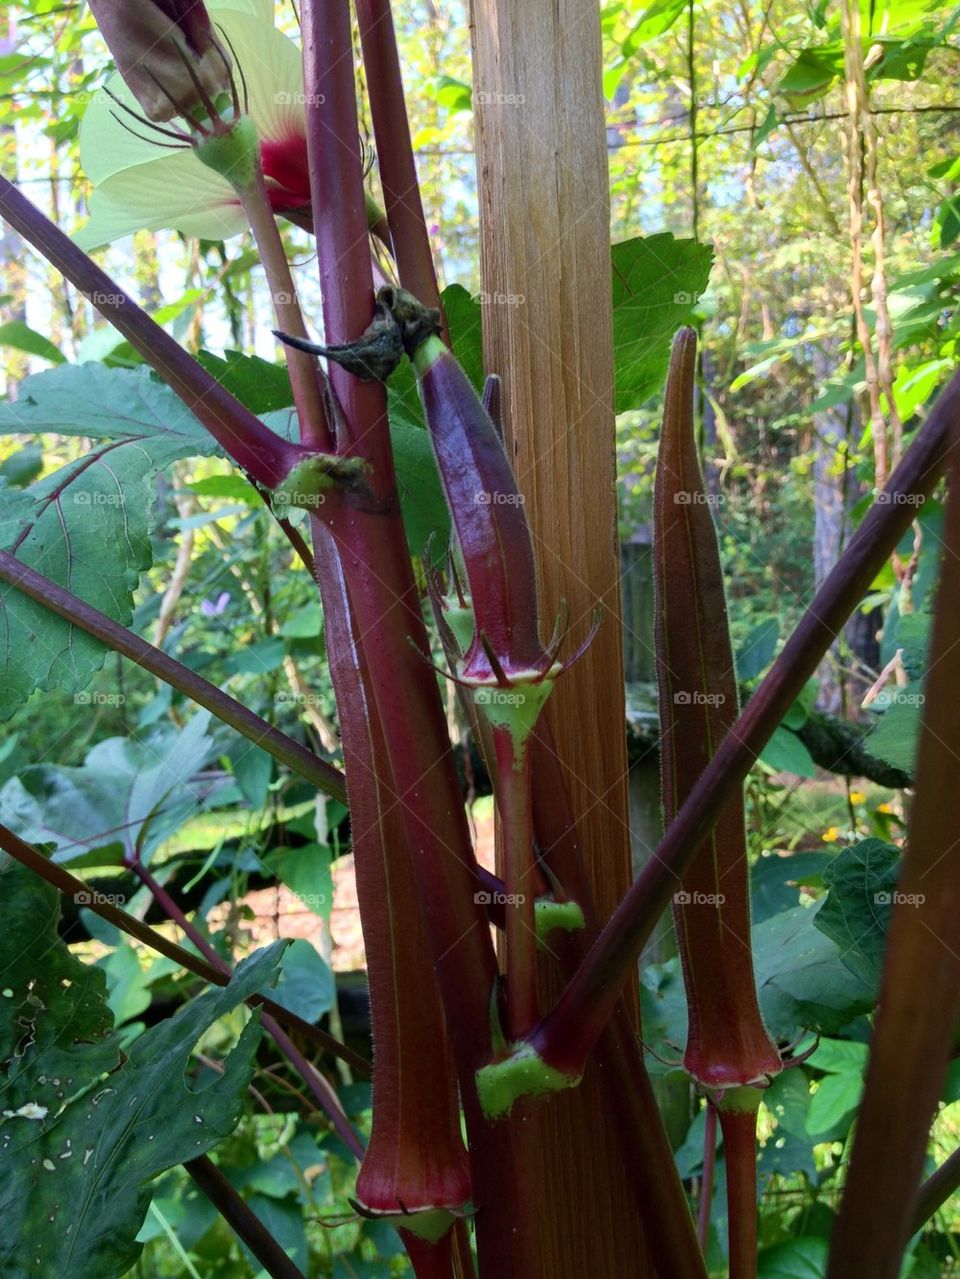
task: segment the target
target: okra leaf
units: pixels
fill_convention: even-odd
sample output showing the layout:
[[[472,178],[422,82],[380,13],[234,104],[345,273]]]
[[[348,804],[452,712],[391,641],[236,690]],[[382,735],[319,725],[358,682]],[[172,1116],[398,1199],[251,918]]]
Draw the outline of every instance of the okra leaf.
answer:
[[[404,526],[411,552],[420,559],[424,557],[427,543],[433,535],[433,554],[438,563],[443,561],[450,538],[450,517],[429,436],[425,429],[394,420],[391,426],[398,489]]]
[[[136,1240],[150,1201],[149,1181],[171,1167],[202,1154],[235,1130],[261,1032],[255,1013],[224,1060],[223,1071],[196,1088],[185,1078],[194,1045],[215,1021],[251,995],[273,983],[285,942],[259,952],[239,966],[227,987],[211,989],[134,1041],[123,1064],[105,1000],[104,973],[77,961],[57,935],[59,904],[57,891],[18,864],[0,865],[0,901],[5,925],[0,937],[0,965],[4,981],[0,1011],[0,1069],[3,1073],[5,1107],[0,1124],[0,1207],[5,1227],[0,1247],[0,1271],[9,1279],[54,1273],[62,1279],[118,1279],[135,1264],[143,1247]]]
[[[796,1238],[763,1250],[758,1257],[757,1279],[823,1279],[826,1269],[828,1245],[826,1240],[818,1237]]]
[[[152,561],[150,540],[157,474],[177,458],[214,452],[217,446],[171,391],[143,370],[120,370],[91,364],[63,366],[24,380],[22,396],[15,404],[0,404],[0,433],[43,432],[91,437],[96,441],[87,453],[23,489],[0,488],[0,547],[118,622],[130,624],[134,589]],[[26,597],[11,584],[0,584],[0,719],[7,718],[37,689],[80,693],[101,666],[107,651],[99,642]]]
[[[904,693],[891,700],[864,743],[870,754],[912,776],[914,772],[923,710],[923,695],[918,693],[912,694],[913,700],[908,700],[909,694]]]
[[[824,870],[823,879],[829,891],[814,919],[815,926],[838,945],[842,962],[852,972],[872,987],[878,985],[882,967],[886,936],[900,869],[901,855],[896,848],[876,838],[868,838],[840,852]]]
[[[332,971],[310,942],[305,939],[295,939],[284,958],[278,983],[273,997],[276,1002],[309,1022],[315,1022],[334,1005],[335,987]]]
[[[617,414],[640,407],[662,389],[670,356],[670,340],[677,328],[689,322],[694,307],[707,285],[713,258],[712,246],[689,239],[676,239],[669,232],[635,238],[612,245],[613,295],[613,329],[615,372],[615,406]]]
[[[840,946],[815,927],[815,909],[800,906],[776,915],[753,927],[752,937],[759,997],[764,1019],[771,1033],[780,1040],[790,1041],[805,1029],[831,1034],[838,1032],[855,1017],[872,1009],[877,991],[843,963]]]
[[[291,406],[293,402],[293,393],[286,365],[272,363],[257,356],[227,349],[222,357],[203,349],[197,354],[197,361],[241,403],[255,414],[263,414]]]

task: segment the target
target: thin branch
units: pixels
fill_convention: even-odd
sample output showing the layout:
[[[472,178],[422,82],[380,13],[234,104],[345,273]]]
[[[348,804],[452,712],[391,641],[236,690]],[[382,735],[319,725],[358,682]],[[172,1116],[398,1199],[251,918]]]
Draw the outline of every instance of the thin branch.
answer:
[[[198,674],[24,564],[5,551],[0,551],[0,578],[47,609],[77,626],[111,649],[127,657],[215,715],[273,757],[322,791],[341,802],[346,802],[346,783],[342,774],[299,743],[271,725]]]
[[[304,1279],[304,1275],[216,1165],[206,1155],[184,1163],[185,1169],[238,1236],[247,1246],[272,1279]]]
[[[64,868],[38,852],[5,826],[0,823],[0,849],[33,871],[64,894],[139,941],[205,980],[219,986],[228,985],[229,976],[115,905]],[[294,1030],[332,1055],[343,1059],[366,1078],[371,1074],[370,1064],[351,1049],[267,997],[257,994],[244,1001],[251,1007],[260,1007],[279,1022]]]
[[[920,1187],[914,1206],[914,1212],[910,1230],[913,1234],[923,1228],[943,1205],[960,1187],[960,1149],[956,1149],[948,1158]]]

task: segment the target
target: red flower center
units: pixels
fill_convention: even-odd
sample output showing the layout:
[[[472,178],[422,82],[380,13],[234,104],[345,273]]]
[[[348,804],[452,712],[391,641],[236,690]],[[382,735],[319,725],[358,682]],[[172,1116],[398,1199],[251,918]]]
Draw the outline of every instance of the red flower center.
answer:
[[[275,212],[302,207],[310,203],[310,191],[306,140],[303,135],[292,135],[279,142],[266,140],[260,143],[261,159],[271,206]]]

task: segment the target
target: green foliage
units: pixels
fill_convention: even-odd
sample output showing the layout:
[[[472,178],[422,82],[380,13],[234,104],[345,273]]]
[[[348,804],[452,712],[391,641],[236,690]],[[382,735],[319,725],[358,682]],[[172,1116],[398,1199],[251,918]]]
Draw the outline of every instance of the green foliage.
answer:
[[[6,1226],[2,1271],[14,1279],[41,1272],[61,1274],[65,1279],[114,1278],[127,1272],[142,1251],[135,1239],[149,1205],[148,1183],[164,1170],[207,1151],[237,1127],[260,1033],[258,1017],[252,1017],[224,1062],[224,1071],[195,1089],[184,1078],[195,1042],[219,1019],[251,994],[273,984],[283,946],[280,942],[242,964],[227,987],[211,990],[169,1019],[148,1030],[136,1041],[123,1065],[104,1000],[102,973],[79,963],[57,937],[59,906],[56,891],[28,871],[9,863],[0,869],[0,892],[8,925],[0,939],[4,1016],[0,1026],[0,1057],[4,1061],[6,1110],[1,1132],[0,1201]]]
[[[29,842],[50,846],[54,860],[76,866],[108,866],[139,858],[146,864],[160,845],[194,813],[204,789],[193,780],[212,754],[213,742],[207,734],[210,718],[207,712],[197,712],[183,730],[158,727],[139,741],[132,737],[115,737],[96,743],[79,768],[42,764],[22,771],[0,790],[0,819]]]
[[[0,433],[50,433],[91,437],[99,442],[73,461],[22,489],[6,489],[0,507],[0,547],[124,625],[131,621],[134,589],[152,560],[150,539],[157,473],[178,458],[212,453],[216,447],[171,391],[144,370],[108,370],[97,364],[65,366],[27,379],[17,404],[0,404]],[[8,718],[35,689],[81,693],[106,655],[100,643],[50,613],[7,584],[0,586],[0,636],[3,656],[0,668],[0,718]]]
[[[677,240],[671,232],[619,242],[612,246],[613,284],[613,317],[615,376],[615,406],[618,413],[641,407],[662,388],[668,362],[670,339],[678,327],[688,322],[709,278],[713,255],[710,247],[692,240]]]
[[[868,838],[839,853],[824,870],[823,879],[829,891],[816,916],[815,926],[838,945],[843,963],[854,974],[874,989],[878,988],[887,929],[892,910],[901,858],[897,849],[876,838]]]

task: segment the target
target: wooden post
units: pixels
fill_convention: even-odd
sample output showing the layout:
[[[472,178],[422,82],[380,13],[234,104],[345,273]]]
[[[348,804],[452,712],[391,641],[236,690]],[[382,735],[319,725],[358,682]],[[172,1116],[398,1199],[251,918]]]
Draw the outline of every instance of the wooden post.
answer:
[[[551,697],[549,713],[599,910],[606,917],[630,882],[624,695],[616,513],[608,173],[602,96],[599,8],[594,0],[472,0],[475,116],[480,214],[485,366],[503,377],[506,434],[537,546],[544,628],[548,635],[564,599],[569,607],[571,650],[586,634],[598,603],[605,611],[604,623],[587,657],[559,681]],[[625,1193],[623,1169],[596,1075],[589,1069],[581,1087],[539,1109],[539,1189],[549,1210],[550,1229],[541,1228],[542,1271],[532,1279],[565,1279],[572,1275],[641,1277],[650,1273],[635,1205]]]

